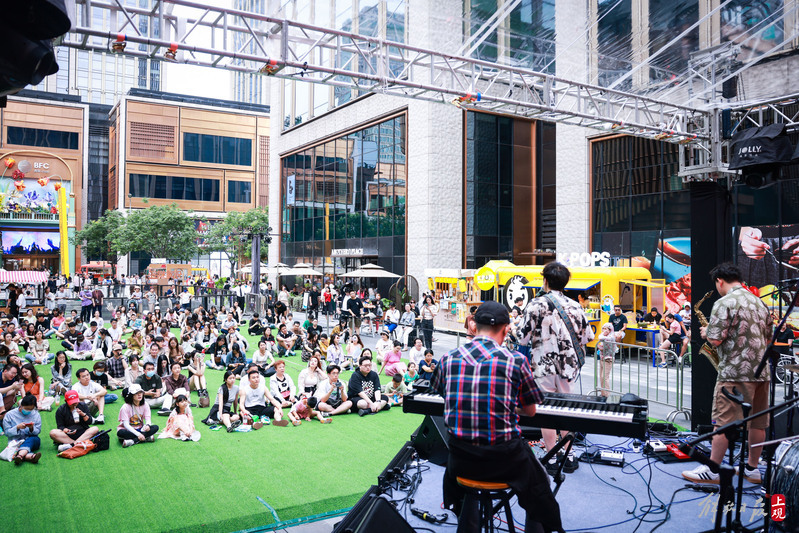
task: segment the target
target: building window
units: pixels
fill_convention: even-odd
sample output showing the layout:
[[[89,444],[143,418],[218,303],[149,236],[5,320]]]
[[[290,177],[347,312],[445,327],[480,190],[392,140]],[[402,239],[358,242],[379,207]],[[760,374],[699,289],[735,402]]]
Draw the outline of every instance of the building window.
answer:
[[[137,198],[155,198],[159,199],[216,202],[220,201],[220,181],[214,179],[138,174],[129,174],[130,194]]]
[[[231,165],[252,166],[252,139],[230,137],[184,132],[184,160],[198,162]]]
[[[76,132],[69,132],[61,131],[9,126],[7,130],[7,143],[10,144],[75,150],[79,149],[79,134]]]
[[[244,181],[228,181],[228,192],[227,201],[237,203],[251,203],[252,183]]]

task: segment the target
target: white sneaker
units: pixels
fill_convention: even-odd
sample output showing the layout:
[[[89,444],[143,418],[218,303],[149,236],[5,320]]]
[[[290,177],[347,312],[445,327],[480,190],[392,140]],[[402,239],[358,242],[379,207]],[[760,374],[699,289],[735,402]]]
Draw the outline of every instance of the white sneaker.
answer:
[[[754,484],[762,484],[762,478],[760,470],[757,468],[752,468],[746,463],[744,471],[744,476],[747,481]]]
[[[58,446],[57,451],[60,453],[69,449],[72,447],[72,444],[65,443]]]
[[[123,440],[122,444],[123,448],[126,448],[134,445],[136,443],[131,439],[125,439],[127,440]]]
[[[696,483],[715,484],[719,484],[719,474],[711,471],[707,465],[701,465],[693,470],[682,472],[682,476],[689,481]]]
[[[104,414],[101,414],[96,417],[96,423],[99,424],[104,424],[105,422]]]

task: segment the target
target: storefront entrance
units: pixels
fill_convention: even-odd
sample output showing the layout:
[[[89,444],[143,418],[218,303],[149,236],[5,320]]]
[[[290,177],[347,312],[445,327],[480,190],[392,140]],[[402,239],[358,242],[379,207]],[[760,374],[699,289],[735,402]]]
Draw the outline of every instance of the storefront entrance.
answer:
[[[38,270],[47,269],[50,273],[59,271],[59,256],[56,254],[33,254],[29,255],[3,255],[2,260],[3,269],[11,271],[26,270]]]

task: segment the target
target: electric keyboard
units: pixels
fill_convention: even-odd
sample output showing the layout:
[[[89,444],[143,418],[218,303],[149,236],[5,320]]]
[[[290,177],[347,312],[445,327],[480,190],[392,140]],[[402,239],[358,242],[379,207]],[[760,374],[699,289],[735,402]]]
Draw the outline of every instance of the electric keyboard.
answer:
[[[533,418],[521,414],[519,422],[526,434],[528,427],[544,428],[645,439],[647,418],[647,407],[634,405],[607,402],[607,398],[574,394],[554,393],[544,393],[544,402],[536,406],[536,414]],[[424,392],[412,392],[403,398],[403,412],[436,416],[444,416],[444,398],[438,395]]]

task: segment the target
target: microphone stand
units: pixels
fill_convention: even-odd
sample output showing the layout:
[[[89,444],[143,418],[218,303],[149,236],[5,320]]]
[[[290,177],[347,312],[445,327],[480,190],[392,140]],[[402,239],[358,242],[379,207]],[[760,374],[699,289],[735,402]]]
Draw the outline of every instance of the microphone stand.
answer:
[[[770,375],[769,398],[769,405],[774,406],[776,402],[776,367],[779,360],[779,355],[774,346],[780,331],[790,314],[799,303],[799,291],[796,291],[787,309],[779,323],[774,329],[771,341],[765,351],[758,366],[755,371],[755,377],[759,377],[763,371],[768,361],[769,364]],[[773,460],[774,446],[763,447],[763,452],[765,452],[766,470],[763,482],[763,487],[770,487],[773,473]],[[776,293],[787,292],[789,287],[799,282],[799,278],[778,281]],[[769,409],[769,418],[768,441],[775,441],[774,411]],[[764,509],[764,529],[768,529],[770,514],[770,509]],[[791,405],[794,401],[793,397],[782,405]],[[763,504],[770,507],[770,501]]]
[[[734,492],[732,478],[735,474],[735,468],[730,465],[720,465],[714,462],[706,455],[695,447],[696,444],[711,439],[717,435],[723,434],[728,437],[730,455],[731,459],[737,436],[737,432],[746,427],[747,423],[760,416],[771,415],[776,411],[790,406],[799,401],[798,396],[780,404],[772,406],[765,410],[746,416],[742,419],[731,422],[709,433],[697,437],[679,446],[679,450],[688,455],[694,460],[709,467],[711,471],[720,475],[719,500],[717,507],[715,531],[721,531],[721,518],[724,513],[724,504],[733,501]],[[746,530],[740,523],[740,506],[742,494],[739,492],[736,512],[737,522],[736,530],[742,531]],[[735,390],[731,396],[723,387],[723,392],[728,398],[732,396],[731,400],[735,402]],[[729,515],[727,521],[727,531],[731,531],[733,524]],[[766,512],[764,530],[768,530],[769,512]],[[739,479],[739,491],[742,491],[742,479]],[[741,450],[742,458],[745,454],[745,450]],[[769,503],[764,501],[764,507]]]

